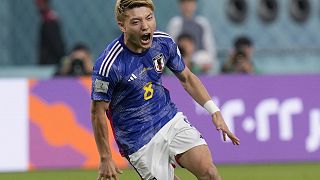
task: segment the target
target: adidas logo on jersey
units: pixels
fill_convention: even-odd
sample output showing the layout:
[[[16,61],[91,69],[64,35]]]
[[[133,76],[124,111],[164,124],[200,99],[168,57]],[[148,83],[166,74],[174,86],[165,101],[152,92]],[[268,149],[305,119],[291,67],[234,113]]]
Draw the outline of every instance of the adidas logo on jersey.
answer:
[[[133,81],[133,80],[137,79],[137,76],[136,75],[132,73],[128,81],[129,82]]]

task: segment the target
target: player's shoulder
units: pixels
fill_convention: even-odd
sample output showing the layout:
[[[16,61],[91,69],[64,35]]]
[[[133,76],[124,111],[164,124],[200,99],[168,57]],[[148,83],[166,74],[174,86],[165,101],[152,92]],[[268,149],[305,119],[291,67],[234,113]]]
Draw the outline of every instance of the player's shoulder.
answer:
[[[153,35],[153,37],[155,40],[156,41],[161,43],[162,42],[166,44],[170,44],[174,43],[174,40],[173,39],[169,34],[162,31],[155,31]]]
[[[119,39],[116,39],[110,43],[104,50],[100,55],[97,60],[95,64],[94,71],[98,74],[102,76],[108,77],[109,74],[113,67],[117,64],[119,60],[118,59],[120,58],[124,48],[122,44]]]
[[[172,40],[172,38],[169,34],[162,31],[155,31],[153,35],[153,37],[157,39]]]

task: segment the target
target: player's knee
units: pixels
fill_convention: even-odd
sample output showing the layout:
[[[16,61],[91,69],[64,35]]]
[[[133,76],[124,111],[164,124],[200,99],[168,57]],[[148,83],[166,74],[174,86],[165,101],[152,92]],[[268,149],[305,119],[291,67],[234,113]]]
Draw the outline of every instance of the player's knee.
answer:
[[[205,180],[221,180],[221,179],[217,170],[216,167],[212,166],[214,167],[210,167],[204,170],[202,175],[200,176],[202,177],[198,177],[198,179]]]
[[[220,176],[217,169],[215,168],[217,167],[212,167],[208,169],[207,172],[208,179],[213,180],[221,180]]]
[[[180,180],[180,178],[178,176],[174,175],[174,180]]]

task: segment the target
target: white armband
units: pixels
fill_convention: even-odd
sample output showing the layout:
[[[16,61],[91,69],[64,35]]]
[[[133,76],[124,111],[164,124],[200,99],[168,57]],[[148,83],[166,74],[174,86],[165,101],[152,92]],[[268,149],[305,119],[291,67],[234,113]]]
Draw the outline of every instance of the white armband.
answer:
[[[203,106],[210,114],[211,115],[218,111],[220,111],[220,110],[212,100],[210,100],[206,102]]]

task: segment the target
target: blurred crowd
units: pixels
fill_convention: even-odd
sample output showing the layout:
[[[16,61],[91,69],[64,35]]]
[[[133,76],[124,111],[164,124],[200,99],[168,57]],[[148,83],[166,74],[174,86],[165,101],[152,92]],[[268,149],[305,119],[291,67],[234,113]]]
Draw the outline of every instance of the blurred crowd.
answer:
[[[253,43],[249,36],[244,35],[235,39],[233,49],[231,49],[227,58],[220,62],[217,57],[217,49],[215,41],[214,27],[210,24],[208,19],[197,12],[198,0],[177,0],[179,8],[179,14],[171,18],[168,22],[166,31],[176,42],[186,65],[196,74],[200,75],[204,74],[209,75],[221,73],[230,73],[249,74],[256,73],[252,60],[253,48]],[[50,0],[35,0],[35,4],[41,17],[41,23],[39,31],[38,62],[39,65],[52,65],[56,66],[55,76],[83,76],[90,75],[91,73],[94,60],[89,47],[84,43],[76,43],[70,51],[66,50],[66,43],[62,35],[62,28],[60,20],[56,12],[52,9]],[[165,74],[171,74],[167,69]]]

